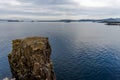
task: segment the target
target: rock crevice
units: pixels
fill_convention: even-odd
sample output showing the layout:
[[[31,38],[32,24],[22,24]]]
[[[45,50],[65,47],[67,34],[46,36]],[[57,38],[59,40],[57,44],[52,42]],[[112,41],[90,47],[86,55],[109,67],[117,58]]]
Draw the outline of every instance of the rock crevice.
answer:
[[[17,39],[12,41],[12,52],[8,55],[8,59],[10,64],[11,71],[13,75],[13,77],[14,77],[18,80],[57,80],[55,79],[55,75],[54,73],[52,61],[50,59],[51,52],[51,48],[49,43],[48,38],[40,37],[28,37],[30,38],[21,39]]]

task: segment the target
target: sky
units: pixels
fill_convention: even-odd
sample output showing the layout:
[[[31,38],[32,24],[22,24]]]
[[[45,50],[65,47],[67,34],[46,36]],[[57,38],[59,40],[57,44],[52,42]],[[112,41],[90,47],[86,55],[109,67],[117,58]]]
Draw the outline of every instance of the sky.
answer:
[[[111,18],[120,18],[120,0],[0,0],[0,18],[3,19],[12,19],[10,18],[19,19],[33,19],[46,20],[50,20],[67,19],[94,19]]]

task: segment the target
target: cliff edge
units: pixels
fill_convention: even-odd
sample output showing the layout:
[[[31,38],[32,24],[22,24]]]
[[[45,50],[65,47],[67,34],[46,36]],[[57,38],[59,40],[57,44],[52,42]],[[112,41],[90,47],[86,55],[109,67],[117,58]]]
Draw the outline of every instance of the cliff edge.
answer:
[[[12,52],[8,55],[8,59],[10,64],[11,71],[13,75],[16,79],[17,80],[56,80],[55,77],[54,71],[53,69],[53,65],[50,59],[51,52],[51,48],[49,42],[48,43],[48,38],[40,37],[28,37],[30,38],[21,39],[17,39],[12,41]]]

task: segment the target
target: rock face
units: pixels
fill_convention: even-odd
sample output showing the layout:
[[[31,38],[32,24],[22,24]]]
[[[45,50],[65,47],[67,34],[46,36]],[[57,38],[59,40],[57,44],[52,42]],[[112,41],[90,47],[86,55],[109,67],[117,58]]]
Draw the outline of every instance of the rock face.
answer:
[[[10,64],[11,71],[13,75],[16,79],[17,80],[56,80],[55,77],[54,70],[53,72],[53,67],[52,63],[50,59],[51,52],[51,48],[49,42],[48,43],[48,38],[40,37],[28,37],[30,38],[20,39],[13,40],[12,45],[13,45],[12,48],[12,52],[8,55],[8,59]]]

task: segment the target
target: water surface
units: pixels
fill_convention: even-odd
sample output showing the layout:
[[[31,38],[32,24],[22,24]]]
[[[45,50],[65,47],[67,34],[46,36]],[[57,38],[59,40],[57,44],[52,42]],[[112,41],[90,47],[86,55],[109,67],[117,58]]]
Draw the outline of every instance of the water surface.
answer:
[[[15,23],[9,23],[3,22],[5,23],[0,23],[0,80],[1,80],[5,77],[11,77],[11,74],[8,62],[7,55],[10,53],[11,49],[11,41],[14,39],[19,38],[23,38],[31,36],[42,36],[49,37],[49,40],[52,47],[52,53],[51,57],[54,64],[54,69],[56,74],[57,80],[120,80],[120,36],[119,38],[120,32],[120,26],[110,26],[99,23],[61,23],[57,22],[53,23],[31,23],[27,22]]]

